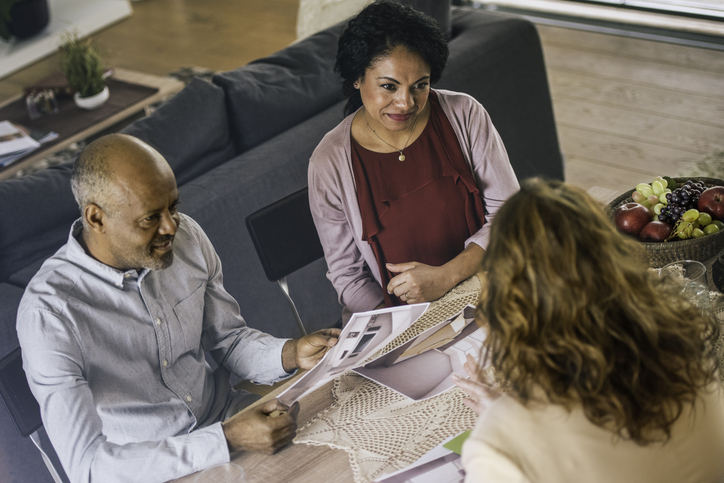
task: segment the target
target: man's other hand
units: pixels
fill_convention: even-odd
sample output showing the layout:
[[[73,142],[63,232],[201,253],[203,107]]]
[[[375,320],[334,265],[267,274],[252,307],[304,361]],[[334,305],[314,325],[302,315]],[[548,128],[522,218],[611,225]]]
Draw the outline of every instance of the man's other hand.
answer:
[[[313,368],[337,342],[341,330],[332,328],[330,329],[323,329],[307,335],[299,339],[287,341],[283,347],[282,356],[282,363],[285,370],[290,372],[297,368],[308,369]]]
[[[292,440],[296,434],[297,425],[296,420],[299,410],[299,404],[295,403],[290,408],[275,399],[227,419],[222,425],[226,437],[230,452],[242,450],[257,452],[268,454],[273,454]]]

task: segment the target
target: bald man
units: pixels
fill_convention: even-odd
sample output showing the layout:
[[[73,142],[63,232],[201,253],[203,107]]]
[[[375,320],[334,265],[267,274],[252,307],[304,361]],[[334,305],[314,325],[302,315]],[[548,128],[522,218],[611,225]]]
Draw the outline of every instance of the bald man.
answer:
[[[72,482],[163,482],[228,461],[232,451],[245,450],[273,453],[295,437],[298,404],[289,408],[275,400],[228,419],[259,397],[230,387],[229,374],[271,385],[298,368],[312,368],[337,341],[338,329],[323,330],[297,340],[278,339],[246,326],[235,300],[223,288],[220,260],[197,222],[179,212],[178,189],[170,166],[157,151],[134,137],[116,134],[103,137],[89,145],[75,163],[71,184],[82,215],[72,226],[67,244],[46,261],[26,289],[18,311],[17,326],[27,378],[40,407],[45,428]],[[204,359],[208,350],[220,367],[214,373]]]

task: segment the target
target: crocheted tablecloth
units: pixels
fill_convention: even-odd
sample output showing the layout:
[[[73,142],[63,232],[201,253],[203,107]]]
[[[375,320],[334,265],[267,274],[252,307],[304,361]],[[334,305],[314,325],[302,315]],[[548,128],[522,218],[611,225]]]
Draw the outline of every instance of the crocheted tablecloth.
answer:
[[[406,467],[446,439],[473,427],[477,416],[462,403],[464,392],[456,387],[427,400],[414,401],[392,390],[349,371],[334,380],[333,389],[334,404],[316,416],[299,430],[294,442],[312,445],[325,445],[347,451],[356,483],[367,483],[387,473]],[[469,304],[476,305],[481,289],[480,280],[475,276],[458,285],[440,299],[432,303],[424,314],[407,330],[370,359],[377,357],[397,347],[436,324],[453,316]]]

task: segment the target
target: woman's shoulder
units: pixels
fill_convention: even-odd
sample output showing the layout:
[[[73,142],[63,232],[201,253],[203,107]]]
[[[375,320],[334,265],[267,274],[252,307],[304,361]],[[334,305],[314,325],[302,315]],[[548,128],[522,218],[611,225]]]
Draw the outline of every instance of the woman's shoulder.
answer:
[[[339,124],[325,135],[314,150],[309,163],[314,163],[316,164],[325,162],[331,158],[339,159],[339,154],[346,151],[349,141],[350,132],[352,121],[354,117],[354,113],[344,118]]]
[[[475,98],[468,94],[461,92],[442,89],[435,89],[435,93],[437,94],[439,102],[444,106],[446,103],[451,109],[462,108],[469,108],[473,106],[478,107],[478,106],[482,107],[480,103]]]

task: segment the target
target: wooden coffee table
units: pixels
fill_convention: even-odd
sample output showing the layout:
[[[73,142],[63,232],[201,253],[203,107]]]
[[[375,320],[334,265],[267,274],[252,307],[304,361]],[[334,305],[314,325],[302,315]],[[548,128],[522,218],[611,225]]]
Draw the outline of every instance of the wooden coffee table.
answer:
[[[184,82],[168,77],[162,77],[121,69],[115,69],[111,82],[124,83],[128,86],[140,86],[136,99],[127,105],[104,107],[94,111],[83,111],[76,107],[70,99],[59,103],[59,112],[32,122],[18,109],[23,102],[23,94],[12,98],[0,105],[0,120],[10,120],[30,128],[37,128],[36,124],[42,124],[42,129],[57,131],[60,135],[57,140],[42,146],[25,157],[4,168],[0,168],[0,180],[11,178],[19,171],[30,166],[37,161],[47,157],[67,147],[71,144],[88,138],[143,112],[147,106],[181,90],[184,86]],[[67,129],[67,125],[71,118],[84,126],[78,129]],[[114,93],[111,85],[111,99]]]

